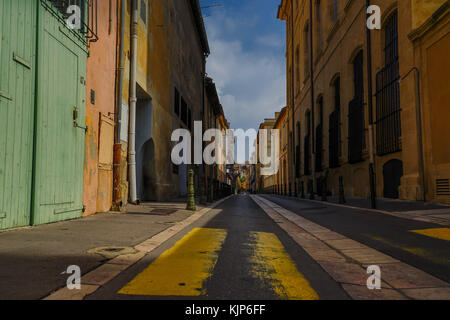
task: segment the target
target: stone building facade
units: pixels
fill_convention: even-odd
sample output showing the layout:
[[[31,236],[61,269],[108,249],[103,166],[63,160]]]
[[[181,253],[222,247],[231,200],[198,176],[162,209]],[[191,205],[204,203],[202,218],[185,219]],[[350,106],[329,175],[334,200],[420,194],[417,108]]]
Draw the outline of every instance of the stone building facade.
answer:
[[[448,23],[449,2],[444,0],[429,1],[419,0],[394,1],[390,0],[368,1],[379,6],[381,10],[381,29],[370,31],[370,51],[368,48],[366,2],[353,0],[283,0],[279,6],[278,17],[286,22],[286,59],[288,94],[287,104],[294,107],[290,113],[295,118],[290,124],[293,159],[288,183],[306,188],[305,192],[315,194],[326,192],[337,196],[339,188],[339,178],[343,177],[345,195],[368,198],[371,194],[369,166],[373,163],[376,197],[382,197],[450,203],[448,137],[448,90],[445,86],[449,63],[446,57],[449,48]],[[369,82],[368,72],[373,75]],[[372,87],[369,93],[369,83]]]
[[[123,205],[127,203],[129,194],[128,157],[128,118],[130,102],[130,51],[132,2],[137,1],[139,20],[138,26],[137,93],[136,124],[136,155],[137,197],[142,201],[156,200],[163,201],[187,195],[187,165],[172,166],[171,152],[174,145],[171,141],[172,132],[181,127],[193,131],[194,121],[201,121],[203,117],[204,99],[204,79],[206,59],[210,52],[200,7],[199,0],[127,0],[125,17],[123,22],[125,26],[124,41],[125,60],[124,65],[124,82],[118,134],[120,143],[116,145],[116,157],[120,173],[120,191],[115,200],[116,205]]]

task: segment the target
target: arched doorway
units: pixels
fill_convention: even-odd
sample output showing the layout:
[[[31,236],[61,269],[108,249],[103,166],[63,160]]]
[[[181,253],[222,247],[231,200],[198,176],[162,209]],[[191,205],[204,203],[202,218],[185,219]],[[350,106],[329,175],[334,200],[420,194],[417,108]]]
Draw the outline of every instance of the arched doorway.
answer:
[[[137,197],[142,201],[147,201],[156,200],[156,185],[155,148],[154,141],[152,137],[152,126],[153,118],[152,114],[153,110],[151,97],[138,85],[137,90],[136,121],[136,179]]]
[[[399,189],[401,182],[401,178],[403,175],[403,162],[397,159],[394,159],[387,162],[383,167],[384,191],[384,197],[386,198],[399,199]]]

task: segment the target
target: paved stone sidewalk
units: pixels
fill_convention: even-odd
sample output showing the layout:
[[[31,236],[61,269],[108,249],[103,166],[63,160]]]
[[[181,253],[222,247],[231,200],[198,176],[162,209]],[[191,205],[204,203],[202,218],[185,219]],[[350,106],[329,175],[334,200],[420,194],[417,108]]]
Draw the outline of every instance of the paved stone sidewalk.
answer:
[[[426,222],[434,223],[446,226],[450,225],[450,206],[448,205],[417,201],[410,201],[381,198],[377,199],[377,209],[371,209],[370,201],[369,199],[354,197],[346,197],[346,204],[340,205],[338,197],[328,197],[326,202],[321,201],[320,197],[316,196],[316,200],[309,200],[307,195],[303,200],[332,205],[353,208],[360,208],[403,218]]]
[[[83,275],[102,266],[106,263],[114,260],[117,264],[114,268],[118,270],[131,261],[142,258],[145,253],[140,252],[135,247],[143,243],[147,240],[166,231],[172,233],[185,225],[185,221],[210,209],[199,205],[196,212],[186,211],[184,202],[172,203],[151,203],[127,207],[129,213],[103,213],[75,220],[0,232],[0,300],[9,299],[42,299],[59,288],[64,287],[68,276],[62,272],[67,271],[68,266],[75,265],[79,266]]]

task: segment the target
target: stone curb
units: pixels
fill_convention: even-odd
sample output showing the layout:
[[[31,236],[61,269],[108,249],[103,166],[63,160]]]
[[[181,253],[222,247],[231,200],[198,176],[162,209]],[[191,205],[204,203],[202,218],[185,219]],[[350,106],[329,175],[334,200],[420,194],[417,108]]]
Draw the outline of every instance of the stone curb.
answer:
[[[310,221],[260,196],[251,196],[254,201],[284,230],[337,282],[338,282],[351,298],[357,300],[372,300],[439,299],[450,300],[450,284],[398,260]],[[369,276],[366,271],[369,265],[376,265],[381,268],[382,290],[368,290],[366,283]]]
[[[215,208],[219,205],[233,196],[231,195],[212,204],[196,212],[187,218],[164,230],[134,247],[138,252],[134,254],[119,256],[101,265],[93,270],[82,276],[81,283],[81,290],[70,290],[66,287],[61,288],[42,299],[45,300],[82,300],[88,295],[93,293],[127,269],[138,262],[147,254],[151,252],[184,229],[200,219],[207,213]],[[177,210],[181,212],[186,210]]]

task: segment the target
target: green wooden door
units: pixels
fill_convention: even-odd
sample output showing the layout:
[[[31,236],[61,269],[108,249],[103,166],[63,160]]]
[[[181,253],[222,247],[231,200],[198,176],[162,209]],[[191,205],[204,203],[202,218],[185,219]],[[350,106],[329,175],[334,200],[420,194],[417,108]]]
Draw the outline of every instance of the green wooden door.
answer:
[[[32,177],[33,142],[34,101],[35,81],[35,33],[36,1],[24,0],[0,0],[0,7],[0,229],[4,229],[28,225],[30,224],[30,205]]]
[[[85,130],[73,126],[73,110],[75,106],[78,110],[78,117],[77,121],[80,126],[85,126],[85,92],[86,62],[87,56],[85,46],[59,20],[40,4],[38,26],[38,43],[37,48],[38,60],[36,120],[35,170],[32,224],[40,224],[76,218],[81,217],[83,208],[82,199]]]

